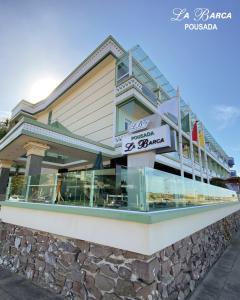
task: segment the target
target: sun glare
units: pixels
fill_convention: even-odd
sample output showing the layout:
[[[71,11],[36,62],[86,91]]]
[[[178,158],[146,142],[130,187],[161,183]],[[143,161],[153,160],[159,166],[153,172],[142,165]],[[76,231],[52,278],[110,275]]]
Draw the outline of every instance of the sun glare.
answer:
[[[46,77],[38,80],[33,84],[30,90],[28,100],[29,101],[33,103],[35,103],[46,98],[56,87],[59,83],[60,82],[56,79],[50,77]]]

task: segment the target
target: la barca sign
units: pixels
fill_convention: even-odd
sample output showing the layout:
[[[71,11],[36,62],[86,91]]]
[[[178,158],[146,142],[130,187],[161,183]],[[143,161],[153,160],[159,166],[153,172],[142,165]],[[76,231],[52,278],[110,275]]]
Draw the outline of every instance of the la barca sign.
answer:
[[[122,154],[129,154],[133,153],[149,151],[150,150],[168,147],[172,146],[171,145],[171,138],[170,129],[169,125],[164,125],[159,127],[150,129],[136,133],[131,135],[127,135],[122,138]]]

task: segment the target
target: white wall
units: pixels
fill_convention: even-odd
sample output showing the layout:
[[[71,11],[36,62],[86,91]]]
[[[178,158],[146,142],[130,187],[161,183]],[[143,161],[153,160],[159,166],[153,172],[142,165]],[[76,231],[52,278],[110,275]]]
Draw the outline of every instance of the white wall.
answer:
[[[112,146],[113,120],[114,100],[115,78],[115,59],[111,56],[110,55],[95,67],[75,85],[55,102],[52,106],[37,116],[37,120],[46,124],[48,119],[48,114],[51,109],[52,111],[52,122],[58,121],[73,133],[89,138],[95,141],[104,143],[104,144]]]
[[[124,221],[100,217],[87,216],[79,214],[64,213],[22,208],[6,206],[3,204],[1,210],[1,217],[3,222],[31,228],[37,230],[46,231],[51,233],[73,238],[85,240],[91,242],[131,251],[143,254],[150,255],[207,226],[239,210],[240,208],[240,203],[238,203],[190,215],[184,215],[184,210],[182,210],[183,216],[181,217],[163,221],[153,224],[145,224],[136,222]],[[107,210],[110,215],[112,210]],[[166,210],[164,213],[168,213]]]

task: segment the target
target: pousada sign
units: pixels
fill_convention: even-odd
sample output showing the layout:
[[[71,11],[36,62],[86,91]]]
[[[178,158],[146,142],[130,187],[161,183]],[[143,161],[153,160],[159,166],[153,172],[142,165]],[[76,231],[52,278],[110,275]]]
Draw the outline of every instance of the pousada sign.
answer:
[[[218,30],[218,24],[229,21],[232,19],[232,12],[230,11],[211,11],[210,9],[206,8],[195,8],[194,10],[190,11],[189,12],[187,8],[179,8],[179,7],[173,9],[172,14],[171,21],[178,22],[182,22],[183,20],[185,30],[194,30],[198,31],[207,30]]]
[[[159,127],[142,131],[138,133],[133,134],[124,136],[122,139],[122,154],[130,154],[139,152],[143,152],[151,150],[160,148],[169,147],[171,146],[171,140],[170,129],[169,125],[164,125]]]

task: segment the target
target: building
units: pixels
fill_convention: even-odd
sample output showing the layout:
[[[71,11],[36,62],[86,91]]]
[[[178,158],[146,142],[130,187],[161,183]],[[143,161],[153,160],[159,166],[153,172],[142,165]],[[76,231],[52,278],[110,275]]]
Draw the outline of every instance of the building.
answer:
[[[208,184],[212,177],[228,178],[229,172],[228,156],[139,46],[127,51],[110,36],[95,50],[45,99],[34,105],[22,100],[12,111],[12,128],[0,142],[0,193],[7,201],[1,201],[0,220],[0,263],[12,270],[21,273],[45,287],[49,287],[65,296],[74,296],[78,299],[185,299],[193,290],[198,280],[202,278],[227,246],[232,235],[239,227],[239,204],[236,192]],[[128,150],[139,136],[150,136],[147,151],[125,154],[120,143],[128,143]],[[174,118],[174,114],[159,115],[159,107],[178,97],[178,122]],[[10,169],[14,162],[25,166],[25,177],[9,177]],[[196,143],[192,132],[197,128],[199,137]]]
[[[128,165],[121,153],[121,136],[126,133],[130,123],[156,113],[158,105],[174,96],[176,92],[164,76],[139,46],[137,46],[127,52],[111,35],[96,49],[45,99],[36,104],[32,104],[24,100],[20,101],[12,111],[11,123],[15,124],[10,132],[0,143],[0,157],[3,168],[10,166],[12,161],[26,164],[26,174],[39,174],[43,168],[42,172],[65,169],[69,171],[89,168],[94,162],[98,153],[102,153],[104,166]],[[177,151],[156,156],[155,163],[155,168],[179,175],[182,169],[186,177],[193,178],[207,182],[212,177],[228,177],[229,171],[228,156],[203,125],[200,121],[199,126],[204,133],[205,147],[201,147],[200,143],[191,140],[191,128],[197,118],[181,98],[181,111],[182,121],[189,112],[191,121],[190,127],[187,132],[180,128],[166,115],[162,117],[161,124],[167,124],[177,132],[178,144]],[[179,136],[182,140],[182,150],[180,150]]]

